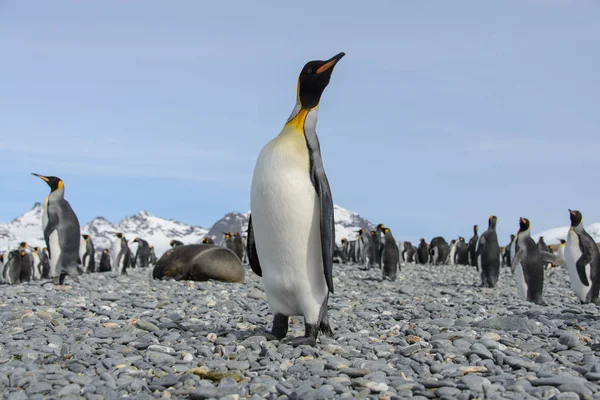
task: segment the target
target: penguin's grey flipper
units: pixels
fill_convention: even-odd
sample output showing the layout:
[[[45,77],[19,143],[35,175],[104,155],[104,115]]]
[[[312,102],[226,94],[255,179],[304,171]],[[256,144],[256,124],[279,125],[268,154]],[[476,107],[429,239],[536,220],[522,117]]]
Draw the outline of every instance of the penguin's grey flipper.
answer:
[[[332,196],[329,184],[324,169],[320,152],[320,146],[316,135],[312,136],[305,131],[305,135],[310,155],[311,180],[319,198],[320,202],[320,220],[321,242],[323,266],[327,285],[330,292],[334,293],[332,273],[333,267],[333,259],[335,248],[335,235],[334,212]]]
[[[579,277],[581,281],[584,286],[590,286],[589,281],[585,272],[585,266],[591,262],[593,256],[592,253],[592,249],[588,246],[580,246],[583,247],[581,256],[576,263],[576,267]]]
[[[252,223],[252,218],[251,214],[249,218],[248,229],[247,250],[247,254],[250,266],[253,272],[258,276],[262,277],[262,271],[259,260],[257,252]]]
[[[515,274],[514,273],[515,270],[517,265],[520,263],[523,256],[523,250],[521,249],[519,249],[516,253],[511,262],[511,273]]]
[[[48,218],[48,222],[45,228],[44,229],[44,238],[47,245],[47,249],[49,258],[51,259],[51,246],[49,245],[50,241],[50,236],[56,229],[58,225],[59,221],[58,215],[54,213],[49,213]]]

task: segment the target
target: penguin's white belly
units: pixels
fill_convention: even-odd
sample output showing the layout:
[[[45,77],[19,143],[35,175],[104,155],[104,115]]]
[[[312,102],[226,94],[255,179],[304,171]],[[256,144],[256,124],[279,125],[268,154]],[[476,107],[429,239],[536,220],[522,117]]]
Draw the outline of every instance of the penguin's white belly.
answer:
[[[50,234],[49,238],[50,260],[49,259],[50,269],[50,277],[52,278],[57,276],[57,269],[58,261],[61,255],[61,251],[58,234],[57,230],[55,230]]]
[[[36,253],[32,253],[33,263],[33,276],[32,276],[34,280],[39,280],[41,277],[40,262],[40,258],[38,254]]]
[[[84,255],[86,251],[86,240],[84,239],[80,241],[79,253],[79,257],[84,268],[88,266],[84,264]]]
[[[114,241],[111,249],[112,263],[113,268],[117,275],[121,275],[123,271],[122,270],[123,265],[124,257],[119,257],[119,256],[121,252],[121,244],[120,239]]]
[[[449,256],[448,264],[450,265],[454,265],[454,258],[456,250],[456,246],[453,246],[451,249]]]
[[[527,283],[525,279],[523,268],[520,262],[516,267],[514,271],[516,271],[514,273],[516,281],[516,285],[522,300],[527,300],[528,287]]]
[[[323,269],[320,227],[320,204],[317,194],[309,176],[309,163],[305,140],[302,134],[301,138],[280,136],[265,146],[258,159],[252,183],[251,204],[252,220],[259,261],[263,272],[262,277],[269,305],[274,312],[286,315],[304,315],[307,323],[317,323],[319,312],[328,292]],[[305,143],[293,143],[299,138]]]
[[[582,253],[579,247],[579,238],[574,231],[570,230],[568,234],[564,252],[565,261],[569,275],[572,289],[581,301],[585,301],[588,293],[591,287],[591,268],[590,264],[585,266],[585,272],[590,286],[584,286],[579,277],[576,267],[577,260],[581,257]]]
[[[433,261],[431,262],[436,263],[438,260],[438,250],[437,245],[435,248],[434,246],[432,259]]]

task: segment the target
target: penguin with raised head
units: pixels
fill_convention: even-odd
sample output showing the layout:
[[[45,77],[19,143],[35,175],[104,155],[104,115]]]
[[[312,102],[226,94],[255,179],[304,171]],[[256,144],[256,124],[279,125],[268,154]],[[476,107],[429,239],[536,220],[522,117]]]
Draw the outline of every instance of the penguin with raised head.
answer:
[[[128,246],[126,238],[119,232],[115,233],[116,238],[112,245],[111,249],[111,253],[112,257],[111,264],[117,276],[118,275],[123,275],[127,274],[127,269],[130,263],[130,250]]]
[[[479,239],[478,232],[478,225],[474,225],[473,230],[474,234],[473,235],[469,241],[468,245],[469,257],[469,262],[471,266],[475,266],[479,271],[478,263],[477,265],[477,259],[476,255],[477,251],[477,243]]]
[[[241,261],[243,261],[244,257],[244,244],[241,236],[238,232],[234,232],[233,235],[233,250],[240,260]]]
[[[384,248],[382,256],[382,261],[383,265],[382,270],[383,279],[386,279],[391,281],[395,281],[397,276],[397,272],[400,267],[400,253],[396,242],[389,228],[384,227],[382,231],[384,235]]]
[[[358,232],[357,231],[358,235],[356,240],[355,253],[356,262],[361,265],[364,270],[368,270],[372,265],[371,254],[371,249],[372,245],[370,237],[370,233],[366,229],[362,228]]]
[[[150,265],[154,266],[156,264],[157,260],[156,254],[155,253],[154,246],[149,246],[150,253],[149,256],[149,261]]]
[[[456,245],[456,248],[455,263],[459,265],[469,265],[469,259],[468,261],[469,255],[468,246],[466,242],[464,237],[459,237],[459,239]]]
[[[184,243],[178,240],[171,240],[169,244],[170,244],[171,247],[175,247],[184,245]]]
[[[440,265],[446,262],[448,258],[449,252],[449,245],[443,237],[436,237],[432,239],[429,247],[429,251],[431,256],[431,261],[433,265]]]
[[[455,264],[456,248],[456,242],[458,242],[454,239],[452,239],[449,245],[449,253],[448,258],[446,262],[449,265],[453,265]]]
[[[90,236],[86,234],[82,236],[82,242],[80,248],[80,257],[82,265],[83,270],[88,273],[95,272],[95,250],[93,242]]]
[[[581,212],[576,210],[569,210],[571,223],[566,242],[564,256],[566,266],[569,273],[572,288],[582,303],[600,303],[598,298],[600,286],[600,256],[597,244],[585,229],[583,223],[583,217]]]
[[[415,261],[416,250],[410,241],[404,241],[403,245],[404,249],[403,248],[402,256],[406,263],[414,263]]]
[[[99,268],[98,272],[109,272],[112,270],[111,265],[111,259],[110,254],[108,249],[104,249],[101,256]]]
[[[496,232],[497,216],[490,216],[488,224],[488,228],[481,236],[478,241],[476,254],[477,256],[477,265],[481,272],[482,287],[494,288],[499,278],[500,266],[500,249]]]
[[[202,239],[202,244],[207,244],[216,245],[215,241],[210,237],[206,236]]]
[[[51,190],[50,194],[46,197],[44,204],[44,210],[42,216],[43,234],[48,250],[50,262],[50,269],[49,274],[51,278],[59,277],[59,284],[63,284],[67,275],[78,275],[81,271],[78,265],[80,241],[80,225],[76,215],[69,203],[64,197],[64,184],[62,180],[56,177],[33,174],[47,183]]]
[[[272,333],[277,338],[282,338],[287,334],[289,315],[303,315],[305,322],[305,337],[292,339],[292,345],[308,344],[314,346],[319,332],[332,335],[328,317],[328,296],[334,292],[332,270],[335,242],[334,211],[330,187],[324,170],[316,128],[317,116],[321,95],[328,84],[335,65],[345,54],[341,53],[326,61],[311,61],[304,66],[298,80],[296,104],[281,133],[264,147],[258,158],[253,176],[251,194],[251,215],[248,238],[248,253],[252,269],[262,276],[267,299],[274,316]]]
[[[424,238],[420,238],[420,242],[417,248],[416,253],[416,260],[415,262],[419,264],[427,264],[429,261],[429,251],[428,244],[426,243]]]
[[[539,245],[535,243],[530,234],[530,221],[525,218],[519,218],[519,230],[516,236],[518,243],[518,250],[511,261],[511,270],[515,276],[521,299],[538,304],[543,304],[542,294],[543,290],[544,268],[544,263],[560,263],[552,253],[542,250]]]
[[[134,243],[138,243],[138,247],[134,259],[136,260],[136,264],[141,268],[145,268],[149,266],[150,260],[150,247],[147,241],[138,237],[134,238]]]

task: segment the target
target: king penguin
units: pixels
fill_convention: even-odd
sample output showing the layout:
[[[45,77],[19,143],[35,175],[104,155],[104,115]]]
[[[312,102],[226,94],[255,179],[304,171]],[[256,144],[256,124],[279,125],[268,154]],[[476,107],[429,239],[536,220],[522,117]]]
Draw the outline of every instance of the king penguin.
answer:
[[[116,238],[112,245],[111,252],[112,258],[111,263],[113,268],[117,275],[123,275],[127,274],[127,268],[129,265],[129,248],[125,237],[119,232],[115,233]]]
[[[150,262],[150,247],[147,241],[136,236],[134,243],[138,243],[138,247],[134,259],[136,260],[136,264],[141,268],[148,267]]]
[[[211,237],[205,236],[202,241],[203,244],[210,244],[215,245],[215,243],[213,239]]]
[[[82,235],[82,242],[80,248],[80,258],[82,263],[82,267],[85,272],[90,273],[95,272],[95,251],[93,243],[90,235]]]
[[[461,265],[469,265],[468,260],[468,246],[465,241],[464,237],[459,237],[459,240],[456,245],[456,254],[455,263]]]
[[[450,247],[448,259],[446,262],[449,265],[453,265],[455,264],[456,244],[456,240],[452,239],[450,243]]]
[[[52,191],[45,200],[42,221],[44,238],[47,246],[50,262],[50,278],[59,277],[59,283],[63,285],[66,275],[78,275],[80,271],[78,264],[80,241],[80,225],[77,217],[69,203],[64,197],[64,184],[62,180],[53,176],[45,176],[33,174],[47,183]]]
[[[99,267],[99,272],[110,272],[111,270],[111,259],[110,254],[108,249],[104,249],[102,253],[102,254]]]
[[[494,288],[499,278],[500,266],[500,249],[496,232],[497,216],[489,216],[488,228],[480,237],[477,244],[476,258],[478,267],[481,272],[482,287]]]
[[[156,264],[157,260],[157,259],[154,248],[155,247],[151,246],[149,248],[150,251],[149,260],[150,265],[154,266]]]
[[[571,226],[567,236],[567,241],[565,247],[564,258],[571,281],[571,286],[574,291],[582,303],[591,303],[600,304],[598,297],[600,286],[600,256],[598,248],[595,242],[584,227],[582,213],[576,210],[569,210],[571,223]]]
[[[420,238],[420,242],[417,248],[416,253],[416,261],[414,262],[421,264],[427,264],[429,261],[429,249],[427,243],[426,243],[424,238]]]
[[[557,248],[556,255],[558,260],[562,260],[564,263],[565,257],[565,252],[566,240],[562,239],[558,239],[559,241],[559,245],[558,243]]]
[[[398,246],[389,228],[383,226],[384,242],[384,249],[382,255],[382,274],[383,278],[391,281],[395,281],[397,277],[397,272],[400,267],[400,254]]]
[[[171,247],[175,247],[184,245],[184,243],[178,240],[171,240],[169,243]]]
[[[520,218],[519,223],[520,227],[515,239],[518,243],[518,250],[511,261],[511,270],[515,276],[518,289],[522,300],[529,301],[538,304],[542,304],[543,300],[542,296],[544,275],[544,262],[554,262],[555,258],[552,254],[541,249],[530,236],[530,221],[525,218]]]
[[[476,255],[477,251],[477,243],[479,239],[478,232],[478,225],[474,225],[473,230],[474,234],[469,241],[468,246],[469,262],[471,266],[475,266],[479,271],[478,263],[477,265],[477,259]]]
[[[332,335],[328,317],[328,297],[334,290],[332,273],[335,244],[334,213],[331,191],[324,169],[316,128],[317,116],[321,95],[328,84],[335,65],[346,54],[340,53],[328,60],[308,62],[303,68],[298,78],[296,104],[280,134],[263,148],[258,158],[254,172],[251,189],[251,217],[249,222],[248,245],[249,262],[253,271],[262,277],[267,299],[274,316],[272,334],[280,340],[287,334],[289,315],[304,315],[305,336],[291,340],[292,345],[315,345],[319,332]]]

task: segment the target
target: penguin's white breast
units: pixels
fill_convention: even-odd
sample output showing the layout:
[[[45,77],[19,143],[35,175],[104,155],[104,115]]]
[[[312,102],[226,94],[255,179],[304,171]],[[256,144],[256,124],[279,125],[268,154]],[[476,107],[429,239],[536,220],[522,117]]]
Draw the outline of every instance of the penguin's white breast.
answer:
[[[528,285],[525,279],[523,268],[520,262],[515,268],[515,272],[514,274],[516,281],[516,285],[522,300],[527,300]]]
[[[327,293],[327,289],[323,270],[320,231],[320,205],[318,197],[310,178],[310,163],[304,135],[298,132],[289,132],[279,136],[267,144],[258,158],[252,183],[251,200],[252,220],[259,261],[263,270],[263,281],[270,305],[277,311],[289,315],[299,314],[308,302],[320,307]]]
[[[579,277],[576,266],[577,260],[581,257],[582,253],[579,246],[579,236],[571,229],[568,234],[564,252],[564,257],[571,282],[571,287],[580,300],[584,301],[591,287],[591,268],[590,264],[585,266],[585,272],[589,282],[590,286],[584,286]]]
[[[59,231],[55,230],[50,233],[49,240],[50,258],[49,262],[50,266],[50,273],[52,277],[56,276],[56,269],[61,253],[61,249],[59,239],[58,232]]]

